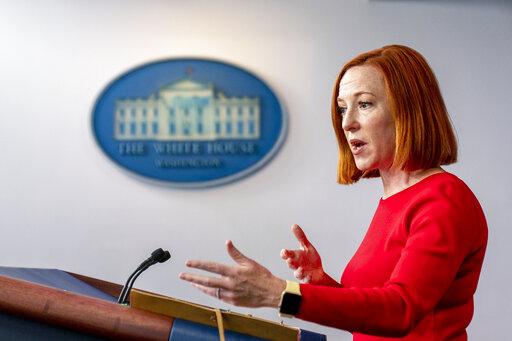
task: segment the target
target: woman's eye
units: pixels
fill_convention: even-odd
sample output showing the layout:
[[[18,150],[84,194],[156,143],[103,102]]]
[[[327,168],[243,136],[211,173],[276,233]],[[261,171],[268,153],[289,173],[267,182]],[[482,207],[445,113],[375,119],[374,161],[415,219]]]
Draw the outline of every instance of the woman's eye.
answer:
[[[338,112],[342,117],[346,112],[347,108],[345,107],[338,107]]]
[[[369,107],[373,104],[370,102],[361,101],[363,102],[359,102],[359,106],[364,109],[370,108]]]

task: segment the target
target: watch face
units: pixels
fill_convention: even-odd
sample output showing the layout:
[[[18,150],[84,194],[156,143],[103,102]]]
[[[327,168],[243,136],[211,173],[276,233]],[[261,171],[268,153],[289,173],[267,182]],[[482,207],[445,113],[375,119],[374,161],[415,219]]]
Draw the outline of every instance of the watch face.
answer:
[[[284,314],[293,315],[297,315],[298,313],[301,301],[302,296],[295,294],[286,292],[283,294],[282,303],[280,308],[280,312]]]

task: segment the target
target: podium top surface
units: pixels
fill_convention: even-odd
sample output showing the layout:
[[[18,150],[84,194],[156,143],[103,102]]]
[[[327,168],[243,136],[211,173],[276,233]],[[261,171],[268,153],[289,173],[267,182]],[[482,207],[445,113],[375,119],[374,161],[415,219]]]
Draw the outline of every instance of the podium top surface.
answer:
[[[62,290],[100,299],[112,302],[117,302],[117,298],[106,293],[78,279],[66,272],[61,270],[53,269],[27,268],[4,267],[0,266],[0,275],[31,282]]]

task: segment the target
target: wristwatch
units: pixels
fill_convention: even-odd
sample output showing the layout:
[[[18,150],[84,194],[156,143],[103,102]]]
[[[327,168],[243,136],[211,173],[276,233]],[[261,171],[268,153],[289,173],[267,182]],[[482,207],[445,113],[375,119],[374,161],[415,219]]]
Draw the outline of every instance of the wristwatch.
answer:
[[[286,280],[286,289],[282,292],[279,307],[279,316],[284,317],[291,318],[298,314],[302,298],[300,290],[300,284],[296,282]]]

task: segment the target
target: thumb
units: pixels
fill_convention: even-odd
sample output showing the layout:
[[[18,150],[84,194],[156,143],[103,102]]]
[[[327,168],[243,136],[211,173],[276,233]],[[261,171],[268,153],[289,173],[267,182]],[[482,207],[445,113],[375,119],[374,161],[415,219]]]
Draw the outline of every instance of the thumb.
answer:
[[[292,227],[292,231],[294,234],[296,238],[302,247],[309,247],[310,245],[310,243],[307,238],[305,234],[298,224],[294,224]]]
[[[243,254],[236,248],[231,240],[227,240],[226,245],[227,251],[229,255],[234,261],[240,265],[244,263],[250,262],[251,260]]]

